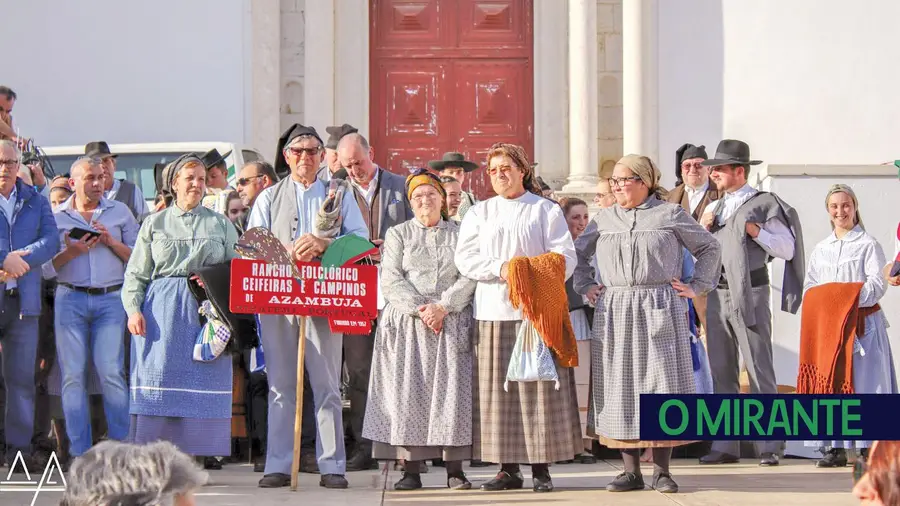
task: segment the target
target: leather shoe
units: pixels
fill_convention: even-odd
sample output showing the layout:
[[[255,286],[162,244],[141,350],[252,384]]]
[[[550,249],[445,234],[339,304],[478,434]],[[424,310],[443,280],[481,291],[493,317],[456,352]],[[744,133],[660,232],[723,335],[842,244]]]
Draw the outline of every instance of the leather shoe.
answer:
[[[533,492],[549,492],[553,491],[554,487],[550,476],[548,474],[544,476],[533,476]]]
[[[767,452],[761,454],[759,465],[762,466],[775,466],[779,465],[779,459],[777,455],[771,452]]]
[[[483,461],[479,459],[474,459],[470,461],[470,467],[477,468],[485,467],[489,467],[495,465],[494,463],[486,462]]]
[[[471,489],[472,485],[470,481],[467,478],[464,473],[461,473],[457,475],[448,475],[447,482],[447,487],[452,490],[467,490]]]
[[[363,450],[357,450],[348,460],[346,466],[346,471],[362,471],[376,469],[378,468],[378,463],[371,456],[371,451]]]
[[[677,493],[679,489],[677,483],[674,481],[669,473],[658,473],[653,476],[652,488],[661,493]]]
[[[259,482],[258,486],[261,488],[276,488],[285,487],[290,485],[290,476],[282,473],[271,473],[264,476]]]
[[[817,461],[816,466],[818,468],[828,468],[843,467],[847,466],[848,462],[846,451],[841,448],[834,448],[825,453],[823,458]]]
[[[717,451],[713,451],[699,459],[699,463],[711,465],[720,464],[727,464],[738,463],[740,459],[736,456],[730,454]]]
[[[321,476],[319,486],[330,489],[344,489],[348,488],[348,483],[343,475],[333,474],[326,474],[326,475]]]
[[[617,476],[614,480],[607,485],[606,489],[610,492],[625,492],[630,491],[643,490],[645,486],[642,475],[629,472],[623,472]]]
[[[505,471],[500,471],[494,478],[481,485],[481,490],[491,491],[495,491],[519,489],[523,488],[524,479],[521,473],[510,474]]]
[[[205,457],[203,464],[205,470],[221,470],[223,467],[222,462],[215,457]]]
[[[423,485],[422,484],[420,475],[417,473],[404,472],[401,479],[394,484],[394,490],[401,491],[407,491],[421,489]]]

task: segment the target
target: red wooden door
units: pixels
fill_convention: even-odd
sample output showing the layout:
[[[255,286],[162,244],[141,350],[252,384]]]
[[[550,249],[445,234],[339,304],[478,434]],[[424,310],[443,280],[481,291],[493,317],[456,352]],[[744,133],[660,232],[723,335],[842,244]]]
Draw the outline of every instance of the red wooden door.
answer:
[[[533,47],[532,0],[370,0],[370,58],[370,137],[379,165],[404,175],[411,168],[425,166],[428,160],[439,159],[446,151],[459,151],[483,165],[485,152],[495,142],[509,142],[523,145],[529,154],[533,154]],[[470,173],[465,186],[481,198],[493,194],[484,170]]]

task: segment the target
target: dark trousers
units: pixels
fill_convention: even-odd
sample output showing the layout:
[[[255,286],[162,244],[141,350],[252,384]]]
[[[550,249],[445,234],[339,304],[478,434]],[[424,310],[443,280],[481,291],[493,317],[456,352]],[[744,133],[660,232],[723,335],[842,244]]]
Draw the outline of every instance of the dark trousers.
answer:
[[[349,420],[350,432],[355,442],[355,452],[363,451],[371,455],[371,442],[363,439],[362,433],[367,401],[371,365],[374,347],[374,339],[378,321],[373,321],[371,334],[365,335],[358,335],[344,334],[343,339],[343,354],[349,378],[348,382],[350,407]]]

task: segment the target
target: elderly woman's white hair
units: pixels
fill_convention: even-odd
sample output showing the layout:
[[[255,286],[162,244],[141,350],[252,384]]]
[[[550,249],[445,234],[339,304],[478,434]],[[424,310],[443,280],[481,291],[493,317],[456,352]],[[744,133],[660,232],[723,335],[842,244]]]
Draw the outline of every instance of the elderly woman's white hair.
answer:
[[[106,441],[98,444],[73,462],[68,475],[65,495],[59,506],[176,506],[178,498],[204,485],[209,476],[197,466],[191,457],[183,453],[170,443],[162,441],[146,445],[135,445],[112,441]]]

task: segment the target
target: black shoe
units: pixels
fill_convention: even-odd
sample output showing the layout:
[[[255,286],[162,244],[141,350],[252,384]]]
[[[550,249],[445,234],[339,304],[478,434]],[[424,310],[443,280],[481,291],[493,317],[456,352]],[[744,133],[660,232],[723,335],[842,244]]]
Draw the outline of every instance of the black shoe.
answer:
[[[489,467],[495,465],[494,463],[486,462],[483,461],[479,459],[474,459],[470,461],[470,467],[476,468]]]
[[[494,478],[482,484],[480,488],[487,491],[495,491],[519,489],[523,488],[524,479],[521,473],[517,472],[513,476],[505,471],[500,471]]]
[[[278,488],[285,487],[290,485],[290,476],[282,473],[270,473],[272,474],[267,474],[259,481],[258,486],[261,488]]]
[[[540,476],[533,476],[533,492],[548,492],[553,491],[554,487],[550,476],[548,474]]]
[[[679,489],[677,483],[674,481],[669,473],[658,473],[653,476],[652,488],[661,493],[677,493]]]
[[[266,460],[264,456],[263,456],[256,459],[253,465],[253,471],[256,472],[260,473],[265,471]]]
[[[443,459],[432,459],[432,466],[435,467],[446,467],[446,465]]]
[[[576,457],[576,462],[583,464],[594,464],[597,462],[596,458],[591,453],[586,452],[581,454]]]
[[[221,470],[223,466],[221,462],[215,457],[205,457],[204,459],[203,466],[205,470]]]
[[[423,487],[420,475],[417,473],[404,472],[402,478],[394,484],[394,490],[401,491],[407,491],[420,489]]]
[[[312,474],[319,474],[319,469],[316,457],[314,453],[304,453],[306,454],[301,454],[299,471],[303,473]]]
[[[563,461],[560,461],[554,462],[554,464],[559,465],[572,464],[576,461],[574,460],[567,460]]]
[[[348,482],[343,475],[333,474],[326,474],[321,477],[320,480],[319,486],[330,489],[344,489],[348,488]]]
[[[622,492],[640,490],[644,490],[644,484],[642,475],[628,472],[623,472],[617,476],[614,480],[607,485],[606,489],[610,492]]]
[[[717,451],[713,451],[699,459],[699,463],[709,465],[738,463],[740,459],[736,456],[730,454]]]
[[[472,488],[472,484],[463,473],[456,475],[448,475],[447,483],[447,487],[452,490],[468,490]]]
[[[777,455],[770,452],[766,452],[761,454],[759,466],[763,466],[767,467],[779,465],[779,459]]]
[[[362,471],[376,469],[378,468],[378,463],[371,456],[371,451],[367,449],[358,449],[348,460],[346,466],[346,471]]]
[[[834,448],[825,453],[824,457],[816,462],[816,468],[830,468],[843,467],[847,466],[848,462],[846,451],[841,448]]]

